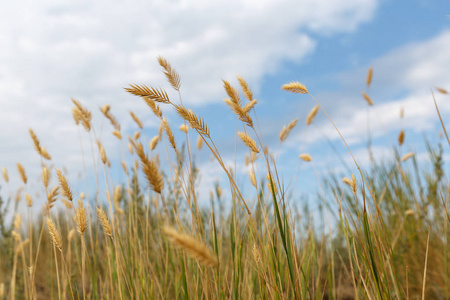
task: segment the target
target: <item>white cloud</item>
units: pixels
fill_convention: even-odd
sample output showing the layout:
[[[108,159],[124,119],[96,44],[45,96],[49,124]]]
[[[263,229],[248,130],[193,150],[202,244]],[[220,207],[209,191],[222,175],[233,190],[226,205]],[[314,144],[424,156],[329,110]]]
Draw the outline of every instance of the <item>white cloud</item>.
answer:
[[[358,144],[367,140],[368,129],[367,125],[369,117],[372,138],[376,138],[393,131],[397,132],[403,129],[419,134],[428,130],[434,129],[438,118],[430,88],[438,86],[448,89],[450,85],[450,51],[450,31],[445,31],[430,39],[401,47],[371,62],[374,68],[373,84],[368,92],[372,97],[374,105],[368,108],[360,92],[365,86],[365,78],[368,67],[363,68],[340,74],[338,77],[342,84],[342,90],[332,94],[319,95],[318,98],[330,115],[339,130],[349,144]],[[318,117],[318,121],[304,133],[297,135],[292,142],[306,141],[308,143],[315,143],[323,140],[323,134],[333,140],[340,139],[339,134],[320,110]],[[435,92],[440,112],[444,116],[448,116],[450,112],[450,103],[447,96]],[[404,118],[400,119],[400,109],[404,108]],[[396,94],[400,95],[392,97]]]
[[[33,128],[54,159],[56,167],[67,166],[72,174],[77,174],[81,168],[78,134],[71,117],[71,97],[78,99],[93,111],[97,130],[102,119],[96,108],[107,103],[111,104],[113,113],[120,119],[125,130],[131,122],[127,112],[132,108],[143,120],[151,120],[150,113],[141,102],[123,92],[123,88],[129,83],[144,83],[167,86],[156,62],[157,54],[168,58],[181,74],[184,101],[191,104],[209,103],[224,98],[220,79],[233,77],[240,73],[257,90],[260,79],[267,73],[275,72],[282,61],[300,61],[314,49],[316,41],[307,31],[317,35],[351,31],[363,22],[370,21],[377,4],[375,0],[331,1],[327,0],[287,1],[130,1],[122,2],[100,1],[54,1],[48,0],[24,4],[19,1],[1,3],[0,8],[0,113],[2,165],[7,167],[13,181],[18,181],[14,163],[22,162],[34,179],[39,173],[39,160],[28,135],[28,126]],[[105,145],[113,145],[109,124],[105,124],[103,137]],[[119,158],[121,151],[116,148],[106,150],[111,158]],[[82,138],[88,154],[88,139]],[[154,121],[146,121],[148,126]]]

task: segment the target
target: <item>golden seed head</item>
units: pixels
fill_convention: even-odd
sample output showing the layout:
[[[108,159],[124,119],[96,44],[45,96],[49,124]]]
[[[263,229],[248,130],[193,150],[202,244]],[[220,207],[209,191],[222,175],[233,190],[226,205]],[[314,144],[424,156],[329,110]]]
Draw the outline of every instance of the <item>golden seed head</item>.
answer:
[[[313,121],[319,110],[319,105],[316,105],[310,112],[307,116],[306,121],[306,125],[309,126]]]
[[[366,81],[367,87],[370,87],[372,80],[373,73],[373,69],[371,66],[368,71]]]
[[[371,107],[373,104],[373,103],[370,97],[367,93],[363,92],[362,93],[363,98],[367,101],[367,102]]]
[[[189,129],[189,128],[186,124],[182,124],[182,126],[181,124],[179,128],[180,130],[181,131],[187,133]]]
[[[4,166],[2,169],[2,174],[5,181],[7,183],[9,182],[9,178],[8,175],[7,170]]]
[[[201,149],[203,145],[203,140],[201,136],[199,136],[197,140],[197,149],[200,150],[201,150]]]
[[[304,154],[301,154],[300,153],[299,158],[306,162],[308,162],[312,161],[312,159],[310,155],[306,153],[302,153]]]
[[[27,193],[25,193],[25,197],[26,201],[28,207],[30,207],[34,204],[33,203],[31,196]]]
[[[401,158],[401,162],[403,162],[414,156],[414,154],[415,153],[411,152],[406,154]]]
[[[59,181],[63,196],[66,197],[67,200],[72,201],[73,201],[73,195],[69,185],[65,177],[60,170],[57,169],[56,171],[57,175]]]
[[[302,84],[298,82],[290,82],[292,83],[284,84],[282,87],[283,90],[294,93],[301,94],[309,93],[306,87]]]
[[[254,140],[249,136],[246,133],[242,132],[238,132],[238,134],[241,139],[248,148],[249,146],[249,149],[256,153],[259,153],[259,148]]]
[[[55,246],[61,251],[62,251],[62,239],[60,234],[57,230],[56,226],[52,219],[49,217],[47,217],[46,220],[47,227],[51,238]]]
[[[120,140],[122,140],[122,137],[120,131],[116,130],[114,132],[113,130],[113,135]]]
[[[84,206],[82,201],[80,199],[78,202],[78,206],[76,210],[75,216],[75,220],[77,225],[77,230],[81,236],[82,235],[83,235],[87,228],[87,212],[85,207]]]
[[[404,130],[401,130],[398,136],[398,140],[399,146],[403,146],[402,145],[404,142],[405,135]]]
[[[20,230],[21,222],[21,218],[19,214],[16,214],[13,222],[13,225],[15,229]]]
[[[17,168],[19,172],[19,174],[24,184],[28,183],[27,182],[27,178],[24,167],[19,163],[17,163]]]

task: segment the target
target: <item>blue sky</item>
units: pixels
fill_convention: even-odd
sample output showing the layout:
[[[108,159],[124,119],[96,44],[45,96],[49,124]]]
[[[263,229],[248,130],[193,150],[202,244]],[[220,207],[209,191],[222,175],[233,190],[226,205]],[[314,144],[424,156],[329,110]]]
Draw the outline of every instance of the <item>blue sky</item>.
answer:
[[[145,127],[141,135],[144,146],[157,132],[158,122],[142,101],[122,91],[130,82],[166,88],[172,97],[176,96],[165,81],[155,58],[159,55],[166,57],[181,75],[183,102],[206,120],[225,160],[238,166],[238,182],[248,183],[247,170],[244,165],[245,148],[238,141],[236,158],[234,139],[237,120],[222,100],[226,98],[221,79],[228,80],[237,87],[236,75],[241,75],[248,81],[258,101],[256,109],[264,140],[276,152],[278,148],[278,135],[281,128],[295,118],[299,118],[299,124],[278,152],[279,170],[287,183],[290,178],[296,178],[291,188],[297,195],[314,193],[318,188],[316,174],[321,176],[332,170],[347,175],[330,143],[351,166],[350,156],[322,111],[308,128],[304,125],[306,116],[315,103],[306,95],[295,95],[279,90],[282,84],[295,81],[303,82],[329,113],[347,140],[361,165],[368,167],[367,143],[368,119],[376,158],[390,156],[399,131],[404,128],[407,137],[402,152],[415,151],[419,159],[426,160],[423,143],[424,136],[436,143],[440,129],[429,88],[437,85],[450,91],[450,2],[415,0],[407,1],[360,0],[246,1],[132,1],[111,3],[106,1],[67,1],[63,3],[48,0],[32,3],[24,1],[8,2],[0,4],[0,124],[3,129],[0,139],[0,165],[9,171],[12,190],[21,186],[15,165],[18,161],[24,165],[30,178],[30,190],[41,192],[38,180],[40,172],[39,160],[28,134],[28,127],[33,128],[53,158],[52,165],[56,168],[67,168],[70,181],[79,193],[83,187],[77,175],[82,171],[78,133],[71,116],[71,96],[93,111],[95,125],[98,131],[103,128],[102,141],[113,164],[113,174],[119,173],[121,149],[107,124],[101,125],[103,119],[97,107],[110,103],[112,112],[122,124],[122,135],[131,134],[137,129],[128,113],[131,109],[144,121]],[[206,196],[216,180],[227,186],[217,164],[210,161],[208,151],[204,148],[196,157],[202,172],[201,192]],[[368,92],[376,105],[368,108],[362,97],[367,70],[371,65],[374,69],[373,83]],[[447,95],[436,94],[445,122],[450,113],[450,103]],[[171,110],[164,111],[175,132],[181,121]],[[303,152],[310,153],[314,161],[309,164],[299,162],[298,155]],[[406,116],[400,120],[399,113],[402,106]],[[183,137],[177,131],[177,137],[180,145]],[[120,176],[113,176],[116,184],[120,183]],[[82,134],[85,147],[89,138]],[[7,196],[7,188],[2,188],[2,195]]]

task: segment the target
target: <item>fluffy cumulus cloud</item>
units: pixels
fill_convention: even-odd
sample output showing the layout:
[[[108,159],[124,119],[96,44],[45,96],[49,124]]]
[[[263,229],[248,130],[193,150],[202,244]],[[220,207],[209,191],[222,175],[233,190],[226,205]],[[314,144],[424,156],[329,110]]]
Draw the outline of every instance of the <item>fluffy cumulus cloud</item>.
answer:
[[[354,30],[362,23],[370,20],[377,5],[376,0],[331,1],[327,0],[284,1],[112,1],[57,1],[46,0],[37,2],[11,1],[0,4],[0,88],[1,164],[14,173],[15,163],[21,161],[36,177],[38,173],[38,160],[27,133],[28,127],[32,127],[55,159],[57,167],[64,165],[77,168],[81,162],[78,144],[78,135],[71,118],[71,97],[78,99],[95,112],[93,118],[101,119],[97,107],[109,102],[125,129],[131,120],[128,114],[129,109],[137,110],[140,116],[146,120],[149,112],[131,96],[124,93],[123,87],[132,82],[167,86],[156,62],[156,56],[162,55],[168,58],[181,74],[184,99],[190,105],[209,103],[223,98],[220,79],[242,74],[256,90],[263,75],[276,71],[282,61],[299,62],[314,49],[316,42],[314,36],[325,36]]]
[[[430,39],[410,44],[399,48],[370,62],[374,69],[374,77],[369,92],[375,105],[367,109],[367,105],[361,95],[361,90],[365,89],[365,81],[367,70],[369,66],[337,75],[337,79],[342,83],[342,89],[332,94],[319,95],[318,97],[330,114],[340,131],[349,143],[358,145],[367,140],[368,120],[369,117],[372,139],[385,135],[391,131],[398,131],[404,129],[419,135],[428,130],[435,130],[436,125],[439,121],[430,89],[436,86],[448,89],[450,85],[450,51],[450,31],[444,31]],[[294,142],[303,141],[314,143],[322,141],[324,135],[334,140],[340,139],[339,135],[322,113],[318,125],[306,131],[305,136],[298,136]],[[445,98],[449,97],[434,91],[440,111],[445,116],[450,114],[450,104]],[[400,109],[404,109],[404,118],[400,119]]]

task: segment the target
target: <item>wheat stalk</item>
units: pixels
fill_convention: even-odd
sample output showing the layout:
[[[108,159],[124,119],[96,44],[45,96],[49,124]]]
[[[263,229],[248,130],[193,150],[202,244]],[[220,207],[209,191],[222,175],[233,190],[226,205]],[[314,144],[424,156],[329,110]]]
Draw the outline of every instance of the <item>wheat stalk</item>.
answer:
[[[170,227],[163,227],[163,231],[169,238],[171,242],[175,244],[186,252],[190,256],[198,261],[204,265],[218,267],[218,262],[217,257],[212,253],[204,243],[200,242],[188,235],[179,233],[174,229]]]

